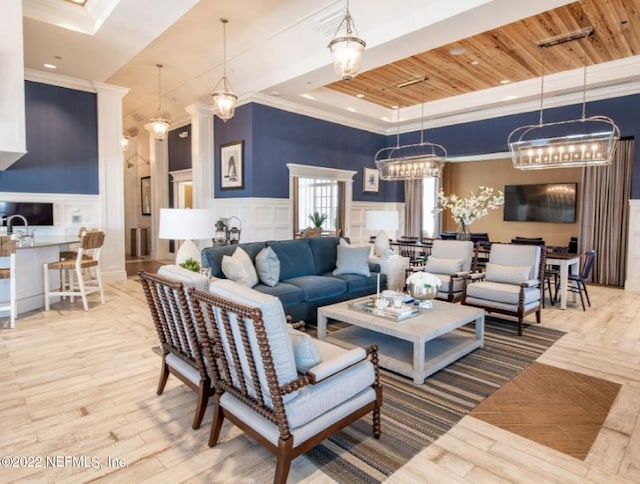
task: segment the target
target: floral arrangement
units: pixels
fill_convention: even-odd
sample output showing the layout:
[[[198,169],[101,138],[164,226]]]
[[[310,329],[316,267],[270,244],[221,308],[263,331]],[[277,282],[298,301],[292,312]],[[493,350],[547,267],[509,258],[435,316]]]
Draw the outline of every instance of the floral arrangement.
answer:
[[[441,285],[441,280],[436,276],[430,273],[421,271],[419,272],[415,272],[408,276],[406,280],[406,285],[413,284],[418,287],[422,286],[430,288],[439,288]]]
[[[433,211],[441,212],[445,209],[449,209],[455,222],[457,223],[461,232],[466,233],[467,227],[475,221],[487,215],[489,210],[496,209],[504,204],[504,195],[502,191],[495,192],[493,188],[484,186],[480,186],[477,194],[471,192],[470,196],[466,198],[458,197],[455,193],[446,197],[441,189],[438,195],[438,207]]]

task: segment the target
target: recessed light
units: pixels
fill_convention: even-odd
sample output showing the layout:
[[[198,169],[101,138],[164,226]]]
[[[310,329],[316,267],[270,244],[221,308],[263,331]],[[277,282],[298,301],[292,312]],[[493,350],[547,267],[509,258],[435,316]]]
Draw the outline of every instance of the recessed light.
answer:
[[[391,106],[391,109],[397,109],[400,107],[396,105],[393,106]]]
[[[57,67],[56,65],[48,63],[43,64],[44,67],[48,69],[56,69]]]
[[[311,95],[306,93],[304,94],[300,94],[301,97],[311,100],[315,100],[315,98]]]
[[[513,100],[517,98],[518,97],[514,95],[510,95],[505,97],[501,100],[506,101],[508,101]]]
[[[352,112],[356,112],[356,110],[355,109],[351,107],[346,107],[348,108],[344,108],[348,111]]]
[[[359,98],[363,98],[366,96],[363,94],[357,94],[356,97]]]
[[[464,47],[458,46],[460,47],[456,47],[449,50],[449,52],[451,55],[458,56],[463,54],[466,52],[466,48]]]
[[[474,65],[478,65],[481,63],[477,60],[473,60],[469,62],[471,63],[469,64]]]
[[[269,93],[273,96],[278,97],[282,94],[278,91],[271,91],[271,93]]]
[[[504,85],[509,83],[512,82],[508,79],[503,79],[505,80],[501,80],[500,83],[500,84]]]

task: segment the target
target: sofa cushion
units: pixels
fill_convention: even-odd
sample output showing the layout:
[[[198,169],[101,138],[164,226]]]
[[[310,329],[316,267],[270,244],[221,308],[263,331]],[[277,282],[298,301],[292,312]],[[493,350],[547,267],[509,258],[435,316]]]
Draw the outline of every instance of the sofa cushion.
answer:
[[[258,277],[253,263],[249,256],[241,247],[237,247],[232,256],[224,255],[222,259],[222,271],[227,279],[237,282],[242,285],[250,288],[254,286],[258,283]]]
[[[279,298],[283,304],[287,305],[304,302],[305,298],[304,290],[297,286],[284,282],[280,282],[275,286],[267,286],[263,284],[258,284],[254,289],[266,294],[268,294]]]
[[[334,276],[333,277],[340,279],[346,282],[348,292],[359,292],[369,290],[375,293],[377,285],[377,273],[369,275],[368,277],[354,274],[346,274]],[[386,274],[380,274],[381,282],[381,289],[386,287]]]
[[[333,272],[334,275],[355,274],[366,276],[370,275],[368,260],[370,252],[370,247],[352,247],[345,242],[341,241],[337,248],[337,253],[336,268]]]
[[[347,290],[347,286],[346,282],[334,277],[329,277],[312,275],[310,276],[302,276],[289,279],[283,282],[299,287],[304,291],[305,301],[310,302],[321,300],[345,293]]]
[[[309,239],[309,244],[312,251],[316,270],[316,274],[324,274],[332,271],[336,268],[337,252],[337,248],[340,238],[336,237],[315,237]]]
[[[222,278],[224,277],[221,264],[223,255],[231,256],[237,247],[242,247],[253,262],[258,253],[266,246],[265,242],[252,242],[250,243],[225,245],[205,248],[201,252],[202,266],[211,268],[211,275],[215,277]]]
[[[309,243],[309,239],[298,239],[296,240],[272,241],[267,242],[267,245],[272,248],[278,257],[280,264],[280,280],[282,281],[301,276],[314,275],[316,274],[314,259]]]
[[[280,263],[277,256],[271,247],[264,247],[257,255],[255,259],[255,266],[260,282],[268,286],[274,286],[279,282],[280,272]]]

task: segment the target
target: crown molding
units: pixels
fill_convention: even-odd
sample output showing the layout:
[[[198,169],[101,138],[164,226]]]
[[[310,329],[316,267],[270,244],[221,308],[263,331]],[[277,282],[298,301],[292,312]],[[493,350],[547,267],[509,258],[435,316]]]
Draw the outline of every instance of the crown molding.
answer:
[[[27,68],[25,68],[25,80],[47,84],[72,89],[95,93],[96,91],[94,84],[90,81],[39,70]]]

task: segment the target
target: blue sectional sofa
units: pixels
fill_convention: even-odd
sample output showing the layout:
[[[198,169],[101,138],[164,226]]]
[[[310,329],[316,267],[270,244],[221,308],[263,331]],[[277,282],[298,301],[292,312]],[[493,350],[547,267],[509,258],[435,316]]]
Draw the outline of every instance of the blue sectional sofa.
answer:
[[[224,255],[231,256],[238,246],[244,249],[255,265],[255,257],[264,247],[271,247],[278,257],[280,264],[280,275],[278,283],[272,287],[259,282],[253,289],[278,297],[283,305],[285,313],[297,321],[315,322],[317,318],[317,307],[376,293],[378,275],[381,269],[378,264],[369,264],[370,276],[354,274],[332,275],[336,268],[337,250],[340,238],[334,237],[319,237],[292,240],[256,242],[205,248],[201,252],[202,266],[211,268],[211,275],[220,278],[225,278],[222,268],[222,259]],[[380,274],[380,284],[381,290],[386,288],[386,274]]]

